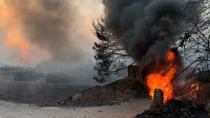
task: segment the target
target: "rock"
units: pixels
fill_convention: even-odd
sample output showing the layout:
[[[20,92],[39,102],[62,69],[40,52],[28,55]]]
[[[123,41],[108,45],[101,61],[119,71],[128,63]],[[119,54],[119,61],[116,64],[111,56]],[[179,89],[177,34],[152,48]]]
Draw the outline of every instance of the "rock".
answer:
[[[155,89],[154,94],[153,100],[152,107],[158,107],[162,105],[163,105],[163,101],[164,101],[163,95],[164,95],[162,90],[158,89]]]
[[[68,97],[63,100],[57,101],[57,104],[60,105],[65,106],[71,103],[73,98],[74,97],[70,96]]]
[[[72,101],[74,101],[78,99],[82,94],[77,94],[72,97]]]

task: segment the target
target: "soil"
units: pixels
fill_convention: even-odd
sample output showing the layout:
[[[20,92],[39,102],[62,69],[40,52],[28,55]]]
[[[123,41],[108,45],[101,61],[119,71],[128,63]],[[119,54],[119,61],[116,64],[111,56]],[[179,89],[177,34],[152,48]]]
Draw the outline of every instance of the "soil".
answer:
[[[80,106],[96,106],[109,105],[113,104],[117,102],[126,101],[132,99],[146,98],[148,97],[145,85],[140,81],[139,80],[129,79],[122,79],[124,80],[119,80],[107,85],[103,86],[97,86],[84,91],[72,97],[70,97],[62,102],[59,102],[67,105]]]

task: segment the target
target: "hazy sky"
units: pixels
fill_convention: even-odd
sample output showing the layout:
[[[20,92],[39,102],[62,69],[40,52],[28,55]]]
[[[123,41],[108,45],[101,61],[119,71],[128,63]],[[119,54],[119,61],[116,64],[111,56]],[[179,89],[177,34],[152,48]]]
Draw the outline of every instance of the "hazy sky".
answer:
[[[0,25],[0,63],[19,65],[30,66],[34,66],[42,62],[42,61],[49,60],[52,56],[49,50],[44,48],[40,48],[36,43],[31,42],[31,39],[27,39],[28,32],[22,29],[24,24],[22,19],[28,16],[22,15],[22,11],[17,11],[25,9],[20,7],[25,7],[25,5],[36,12],[35,8],[39,8],[35,0],[0,0],[0,20],[1,18]],[[86,60],[93,61],[93,49],[92,51],[93,42],[97,40],[93,34],[92,22],[98,18],[103,12],[103,6],[100,2],[100,0],[69,0],[68,6],[75,9],[70,9],[69,16],[75,18],[71,25],[71,30],[69,30],[69,40],[71,40],[71,44],[82,52],[83,56],[81,61]],[[36,0],[39,1],[50,1],[48,0]],[[64,18],[68,19],[68,17]],[[73,50],[69,50],[70,52]]]

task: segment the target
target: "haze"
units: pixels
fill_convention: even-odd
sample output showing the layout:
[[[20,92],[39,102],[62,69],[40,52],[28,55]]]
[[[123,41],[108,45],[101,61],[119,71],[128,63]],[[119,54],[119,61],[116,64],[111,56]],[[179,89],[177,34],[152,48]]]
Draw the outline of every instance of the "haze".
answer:
[[[99,0],[62,0],[58,2],[58,0],[7,0],[0,0],[0,19],[1,17],[0,26],[0,63],[7,64],[35,67],[44,61],[45,62],[49,60],[64,61],[72,61],[71,64],[79,64],[77,63],[84,64],[93,63],[93,53],[92,49],[93,43],[96,40],[92,32],[92,22],[102,13],[103,7]],[[53,38],[48,35],[54,33],[60,36],[64,34],[67,36],[60,38],[64,38],[68,39],[69,44],[65,44],[66,42],[54,45],[56,42],[52,41],[46,38]],[[44,19],[47,17],[51,20],[48,15],[56,15],[51,18],[57,18],[61,17],[61,22],[54,25],[62,25],[64,19],[67,25],[68,23],[68,27],[63,28],[63,26],[50,26],[54,24],[47,23],[48,19]],[[43,2],[48,2],[52,4],[57,2],[59,4],[55,7],[58,9],[51,13],[47,7],[49,6],[40,6],[44,4]],[[69,10],[68,12],[62,9],[60,10],[63,6],[62,2],[67,4]],[[55,30],[52,28],[59,28],[65,29],[64,33],[59,30]],[[57,11],[64,12],[61,16],[56,16]],[[41,22],[40,29],[37,25],[37,21]],[[59,45],[61,48],[64,44],[68,49],[59,48]],[[65,59],[61,59],[65,54],[66,56]],[[55,40],[63,40],[56,37]],[[69,52],[61,54],[60,53],[65,51]],[[41,35],[45,35],[46,32],[46,37]],[[49,27],[52,30],[48,30]],[[37,32],[40,30],[41,33]],[[66,58],[68,56],[71,58]],[[36,14],[36,17],[33,15]],[[46,40],[45,42],[42,40]],[[76,59],[72,58],[75,57]]]

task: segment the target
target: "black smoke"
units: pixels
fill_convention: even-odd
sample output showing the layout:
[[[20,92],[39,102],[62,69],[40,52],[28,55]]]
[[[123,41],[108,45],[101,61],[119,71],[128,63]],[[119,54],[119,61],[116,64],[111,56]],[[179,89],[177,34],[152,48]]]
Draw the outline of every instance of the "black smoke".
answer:
[[[144,57],[163,57],[171,44],[177,39],[177,36],[181,30],[182,19],[184,15],[183,8],[183,3],[178,0],[102,0],[105,7],[105,18],[104,22],[107,29],[114,35],[123,42],[128,54],[132,56],[135,59],[139,61]]]

